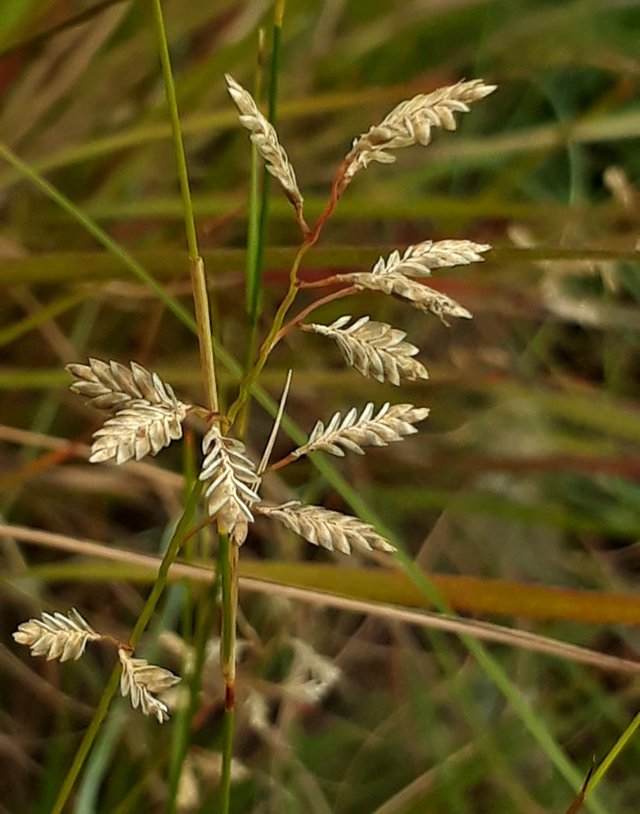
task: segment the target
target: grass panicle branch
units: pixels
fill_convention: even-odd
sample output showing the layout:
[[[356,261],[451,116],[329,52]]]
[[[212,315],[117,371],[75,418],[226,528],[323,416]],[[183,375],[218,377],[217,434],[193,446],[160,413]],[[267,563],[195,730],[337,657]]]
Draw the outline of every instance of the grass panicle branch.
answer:
[[[151,373],[136,362],[131,362],[129,368],[115,361],[106,362],[90,357],[88,365],[72,363],[66,366],[67,371],[77,380],[69,387],[73,392],[87,399],[93,407],[113,413],[120,409],[128,407],[134,402],[145,402],[150,405],[161,406],[178,410],[182,404],[178,400],[171,386],[160,379],[156,373]]]
[[[257,490],[260,480],[253,462],[247,457],[244,445],[239,440],[223,436],[218,426],[214,423],[205,436],[202,445],[204,458],[199,478],[205,482],[205,493],[208,515],[217,522],[218,528],[229,534],[234,543],[240,545],[244,542],[248,531],[248,524],[254,520],[250,507],[260,499]]]
[[[156,717],[160,724],[168,720],[169,714],[167,705],[154,696],[176,685],[181,679],[168,670],[151,664],[145,659],[133,658],[128,650],[120,647],[118,654],[122,669],[120,681],[120,687],[121,693],[124,697],[129,696],[133,709],[139,708],[144,715]]]
[[[407,333],[388,324],[371,320],[369,316],[360,317],[350,324],[351,316],[341,316],[329,325],[310,323],[301,325],[303,330],[326,336],[336,342],[347,364],[353,367],[365,377],[371,377],[381,382],[387,381],[397,386],[403,380],[410,382],[428,378],[428,371],[415,357],[419,348],[403,340]]]
[[[483,254],[490,250],[491,246],[487,244],[480,244],[466,240],[448,240],[434,241],[428,240],[415,245],[408,246],[401,256],[398,250],[393,251],[388,258],[379,258],[371,269],[372,274],[382,276],[389,274],[400,274],[410,277],[420,277],[429,276],[433,269],[466,265],[484,260]]]
[[[177,684],[180,679],[169,671],[132,656],[131,647],[110,636],[96,632],[76,609],[72,608],[67,614],[43,612],[41,619],[31,619],[21,624],[12,636],[18,643],[29,646],[32,657],[45,656],[47,660],[58,660],[62,662],[79,659],[83,656],[88,642],[105,642],[116,648],[122,669],[120,686],[123,697],[129,695],[133,708],[140,708],[143,714],[155,716],[161,724],[169,719],[168,706],[154,696]]]
[[[220,534],[218,570],[222,596],[221,668],[225,682],[221,811],[229,810],[235,703],[237,594],[240,549],[256,516],[279,524],[317,546],[346,554],[376,551],[395,554],[395,559],[408,575],[413,569],[374,513],[322,456],[314,461],[323,475],[330,474],[357,517],[294,501],[274,506],[261,503],[261,476],[266,469],[277,470],[304,455],[322,452],[341,457],[350,452],[363,455],[369,447],[386,447],[416,433],[416,424],[427,417],[429,409],[408,404],[357,407],[335,412],[327,422],[317,421],[305,443],[303,435],[294,440],[301,446],[269,468],[268,463],[280,422],[287,427],[284,411],[287,387],[261,463],[257,468],[245,448],[250,397],[260,389],[254,386],[276,344],[295,327],[333,339],[347,363],[366,376],[395,384],[426,380],[427,371],[417,358],[418,348],[406,341],[404,331],[368,315],[359,318],[341,317],[329,325],[301,324],[310,313],[339,298],[370,290],[387,294],[440,318],[471,317],[470,311],[447,295],[422,283],[436,269],[481,261],[489,246],[469,241],[425,241],[379,259],[369,272],[352,271],[332,275],[305,287],[346,286],[311,303],[293,320],[288,314],[302,285],[298,275],[303,258],[319,238],[342,193],[357,173],[374,163],[393,163],[398,149],[431,142],[434,128],[455,130],[458,115],[495,89],[479,80],[459,83],[400,103],[379,123],[358,137],[335,175],[326,207],[310,230],[303,216],[303,201],[293,168],[271,122],[262,115],[251,95],[228,75],[228,89],[256,149],[293,204],[303,238],[289,273],[289,284],[257,354],[251,341],[245,373],[235,402],[227,412],[218,403],[206,277],[200,256],[160,0],[153,0],[184,207],[196,322],[179,306],[173,310],[198,336],[207,408],[195,408],[178,400],[170,386],[134,362],[127,366],[91,359],[89,365],[70,366],[76,381],[72,388],[108,416],[95,435],[90,460],[123,462],[153,454],[183,435],[182,424],[191,409],[206,417],[199,482],[186,500],[184,523],[204,494],[203,507]],[[14,636],[35,654],[63,661],[80,658],[89,642],[104,638],[73,612],[67,616],[53,613],[22,624]],[[173,673],[135,657],[129,643],[118,648],[120,688],[134,706],[161,722],[168,718],[168,706],[157,696],[180,680]],[[575,784],[576,771],[545,726],[496,662],[473,640],[462,639],[567,780]],[[312,677],[298,695],[291,689],[290,698],[312,702],[337,682],[338,670],[325,669],[311,648],[295,659]],[[131,637],[133,644],[147,625],[166,586],[168,570],[186,536],[183,523],[181,536],[174,537]],[[64,788],[67,796],[105,715],[114,683],[110,681]],[[261,716],[265,731],[277,737],[265,702]],[[92,225],[91,233],[112,250],[116,244]],[[259,282],[247,300],[256,315]],[[423,575],[414,580],[424,595],[431,590]],[[140,277],[140,269],[123,250],[119,254]],[[60,195],[55,199],[77,218],[78,214]],[[179,765],[172,779],[172,793],[179,789]],[[186,603],[182,616],[186,619],[196,603]],[[164,302],[176,302],[156,286]],[[442,662],[451,674],[454,659]],[[189,721],[196,720],[194,699]],[[40,188],[50,194],[52,189],[39,181]],[[275,12],[281,23],[282,1]],[[215,352],[225,359],[222,344]],[[206,619],[216,618],[211,607]],[[66,803],[61,795],[56,810]],[[190,624],[183,625],[186,640]],[[202,643],[209,631],[200,631]]]
[[[158,405],[151,405],[143,401],[133,401],[130,406],[119,411],[94,433],[90,461],[96,463],[113,460],[118,465],[132,459],[139,461],[149,454],[155,455],[162,449],[170,445],[172,441],[181,439],[183,434],[182,423],[186,415],[186,409],[183,405],[177,410]]]
[[[486,85],[481,79],[459,82],[452,86],[441,88],[427,94],[420,94],[395,106],[380,123],[371,127],[368,131],[355,139],[352,148],[345,157],[342,183],[346,186],[359,171],[368,167],[371,162],[393,163],[396,159],[392,152],[418,144],[426,147],[432,139],[432,128],[436,127],[451,131],[456,129],[455,113],[468,113],[470,104],[482,99],[495,90],[496,85]]]
[[[47,660],[58,660],[62,662],[69,660],[78,660],[84,653],[88,641],[98,641],[103,639],[102,635],[96,632],[74,607],[65,615],[58,612],[53,613],[43,612],[41,619],[31,619],[20,624],[17,630],[13,634],[14,641],[29,647],[32,656],[45,656]]]
[[[359,290],[366,290],[375,291],[394,296],[424,313],[430,313],[438,317],[444,325],[448,325],[445,317],[453,317],[471,319],[472,315],[467,309],[447,295],[399,273],[387,273],[383,275],[371,273],[350,273],[341,276],[343,280],[353,285]]]
[[[304,505],[297,501],[292,501],[285,504],[271,507],[261,504],[256,507],[256,512],[274,519],[309,542],[328,550],[350,555],[353,548],[368,552],[375,550],[389,553],[395,551],[395,547],[390,543],[371,526],[355,517],[347,515],[318,506]]]
[[[414,424],[425,419],[429,413],[428,408],[418,408],[410,404],[395,404],[385,403],[374,416],[374,403],[369,402],[359,415],[355,406],[343,416],[340,412],[336,412],[326,425],[320,419],[313,428],[306,443],[295,450],[288,457],[294,459],[320,450],[337,456],[344,456],[346,451],[364,455],[363,446],[383,447],[391,443],[402,441],[405,437],[417,432]],[[272,469],[280,468],[277,464]]]
[[[250,93],[227,73],[225,77],[230,95],[240,113],[239,121],[250,133],[250,139],[255,145],[265,162],[265,166],[269,173],[279,181],[285,194],[294,207],[305,236],[309,231],[303,216],[304,201],[298,185],[294,170],[284,149],[280,143],[275,128],[260,111]]]
[[[163,382],[158,376],[134,362],[127,367],[112,360],[108,363],[97,359],[90,359],[88,365],[70,364],[66,368],[76,379],[69,389],[89,399],[89,404],[113,414],[95,433],[89,460],[94,463],[112,460],[117,464],[121,464],[133,458],[139,461],[148,454],[154,455],[173,441],[182,438],[182,424],[191,406],[178,400],[171,386]]]

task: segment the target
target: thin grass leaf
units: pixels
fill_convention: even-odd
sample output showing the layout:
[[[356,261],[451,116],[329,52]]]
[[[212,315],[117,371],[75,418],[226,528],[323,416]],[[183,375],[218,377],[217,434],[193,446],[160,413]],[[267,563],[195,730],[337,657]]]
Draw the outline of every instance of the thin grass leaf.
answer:
[[[385,323],[371,321],[369,316],[363,316],[348,327],[351,316],[342,316],[329,325],[322,325],[313,323],[301,325],[301,329],[329,337],[336,342],[348,365],[353,367],[366,377],[372,377],[381,382],[388,381],[395,385],[399,385],[401,380],[412,381],[428,378],[428,372],[420,362],[413,358],[418,351],[417,347],[407,342],[403,341],[406,333]]]
[[[150,664],[144,659],[133,658],[129,652],[123,648],[118,648],[118,654],[122,667],[122,672],[120,682],[120,689],[123,697],[129,696],[133,709],[140,708],[144,715],[155,716],[160,724],[169,719],[168,706],[154,696],[176,685],[181,679],[166,669]]]
[[[277,414],[274,420],[271,432],[263,453],[262,457],[257,469],[257,474],[261,477],[268,465],[269,460],[281,423],[285,408],[293,374],[293,370],[289,368],[287,375],[283,392],[281,396]]]
[[[297,501],[292,501],[279,506],[269,507],[261,504],[255,507],[256,512],[275,519],[287,528],[299,535],[309,542],[331,551],[338,551],[347,555],[351,554],[353,546],[365,551],[376,550],[390,552],[397,550],[370,525],[355,517],[312,505],[304,505]]]
[[[454,85],[439,89],[428,94],[420,94],[398,105],[377,125],[372,126],[368,131],[355,139],[351,150],[345,158],[344,180],[348,184],[358,171],[365,169],[371,162],[392,163],[397,159],[390,151],[404,148],[417,144],[428,145],[431,140],[433,126],[452,131],[456,129],[455,113],[468,112],[470,104],[483,98],[495,90],[497,86],[485,84],[479,80],[461,81]]]
[[[275,129],[259,110],[251,94],[228,74],[225,75],[229,93],[240,113],[239,121],[251,133],[250,138],[257,148],[265,163],[266,168],[280,183],[287,197],[299,212],[303,209],[303,198],[299,189],[293,168],[284,149],[279,142]]]
[[[208,513],[213,518],[217,520],[219,526],[228,531],[233,541],[239,545],[245,540],[248,529],[248,524],[254,520],[251,508],[259,499],[257,491],[260,480],[253,462],[247,457],[244,445],[239,441],[222,435],[217,425],[213,425],[204,438],[202,446],[205,455],[199,479],[208,482],[205,491]]]
[[[400,273],[387,273],[383,275],[371,273],[352,273],[345,275],[341,275],[341,278],[360,289],[378,291],[397,297],[423,312],[434,314],[443,324],[448,326],[446,316],[471,319],[472,315],[468,310],[447,295],[418,282],[412,280]]]
[[[383,447],[391,443],[402,441],[404,437],[417,432],[413,424],[426,418],[430,411],[426,408],[417,408],[410,404],[398,404],[391,406],[387,401],[374,417],[374,403],[368,402],[359,417],[355,408],[350,409],[343,418],[341,412],[336,412],[326,426],[319,420],[311,431],[308,441],[293,452],[290,457],[297,458],[311,452],[322,451],[341,457],[345,455],[345,450],[364,455],[363,446]]]
[[[100,640],[102,636],[92,629],[76,609],[72,608],[67,615],[57,612],[52,614],[44,612],[41,619],[31,619],[19,625],[18,629],[13,633],[13,637],[16,642],[30,647],[32,656],[45,656],[47,660],[58,660],[62,662],[73,659],[78,660],[83,654],[88,641]]]

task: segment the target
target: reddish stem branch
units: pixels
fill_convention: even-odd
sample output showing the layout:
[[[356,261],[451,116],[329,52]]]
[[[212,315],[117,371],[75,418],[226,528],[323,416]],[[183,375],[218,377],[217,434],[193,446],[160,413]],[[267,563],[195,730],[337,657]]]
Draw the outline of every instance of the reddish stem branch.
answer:
[[[299,281],[298,286],[301,289],[306,289],[324,287],[331,285],[339,284],[342,282],[341,275],[331,275],[333,276],[314,281]]]
[[[268,467],[266,471],[268,472],[272,472],[280,469],[291,463],[298,458],[291,453],[281,459]]]
[[[329,294],[324,297],[314,301],[300,312],[286,324],[285,324],[274,338],[273,345],[277,344],[280,340],[312,312],[323,305],[335,300],[354,294],[358,291],[357,286],[351,286]]]
[[[325,209],[319,217],[316,223],[305,239],[309,246],[313,246],[317,241],[324,225],[326,221],[332,214],[341,196],[346,188],[345,175],[348,166],[348,162],[344,160],[339,167],[332,183],[331,192]]]

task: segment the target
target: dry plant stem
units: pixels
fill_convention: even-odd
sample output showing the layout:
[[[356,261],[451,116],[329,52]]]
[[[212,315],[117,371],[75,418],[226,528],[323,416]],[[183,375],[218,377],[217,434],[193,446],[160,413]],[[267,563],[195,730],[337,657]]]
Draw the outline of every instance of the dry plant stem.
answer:
[[[200,361],[207,401],[212,411],[217,413],[219,408],[210,316],[207,288],[203,262],[200,256],[194,259],[190,258],[190,270],[200,352]]]
[[[576,663],[589,664],[599,669],[627,674],[640,675],[640,663],[606,655],[592,650],[506,627],[398,605],[387,605],[380,601],[349,598],[345,595],[328,593],[325,588],[303,587],[252,576],[239,577],[240,587],[249,592],[280,596],[304,603],[348,611],[445,631],[456,634],[471,633],[481,640],[495,642],[549,655]],[[157,557],[119,549],[87,540],[77,539],[36,529],[0,523],[0,535],[58,551],[63,551],[100,561],[126,564],[128,569],[135,567],[152,574],[157,572],[159,561]],[[172,581],[189,579],[199,584],[216,584],[219,574],[201,566],[175,562],[170,568],[169,577]],[[202,524],[193,528],[183,537],[182,544],[202,528]],[[79,573],[75,570],[72,575],[66,574],[65,579],[77,578]],[[636,613],[632,621],[626,620],[626,624],[637,624]],[[111,568],[108,576],[114,577]]]

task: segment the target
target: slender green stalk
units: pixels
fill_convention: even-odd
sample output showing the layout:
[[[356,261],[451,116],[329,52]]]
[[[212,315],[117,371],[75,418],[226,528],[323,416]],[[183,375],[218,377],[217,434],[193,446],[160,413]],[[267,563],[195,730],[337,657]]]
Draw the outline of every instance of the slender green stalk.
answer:
[[[221,666],[225,686],[223,735],[221,784],[220,789],[223,814],[227,814],[230,805],[231,767],[233,755],[233,745],[235,706],[236,636],[238,589],[238,546],[233,543],[227,533],[219,530],[219,565],[222,603]]]
[[[200,359],[207,401],[213,413],[218,411],[218,399],[209,306],[203,261],[199,253],[195,220],[190,191],[188,171],[167,39],[162,10],[161,0],[153,0],[152,6],[167,102],[171,123],[179,184],[181,192],[190,269],[200,349]]]
[[[594,772],[586,787],[584,794],[585,801],[588,799],[625,747],[637,732],[640,727],[640,711],[634,717],[619,738]]]
[[[50,814],[62,814],[77,779],[82,769],[107,714],[112,700],[117,690],[120,678],[121,667],[117,666],[113,671],[99,701],[89,726],[86,731],[69,769],[64,779],[52,808]]]
[[[163,75],[171,121],[183,206],[193,294],[200,351],[200,360],[207,400],[212,413],[217,413],[219,408],[209,304],[203,261],[200,257],[186,161],[169,52],[160,0],[153,0],[153,6]],[[219,567],[222,583],[222,670],[225,681],[225,731],[221,791],[224,811],[228,811],[230,791],[230,767],[233,750],[233,714],[235,687],[235,640],[237,588],[236,548],[229,545],[228,535],[219,533]],[[172,785],[177,789],[182,761],[187,747],[183,743]]]
[[[246,283],[246,308],[253,333],[251,339],[255,341],[255,329],[260,306],[262,277],[262,243],[264,236],[261,232],[262,216],[268,195],[267,185],[269,176],[265,171],[262,159],[255,144],[251,143],[251,161],[247,232]],[[259,29],[257,60],[253,93],[254,98],[259,104],[262,94],[262,88],[264,53],[264,28]],[[247,348],[247,367],[252,363],[251,340]]]
[[[258,331],[258,320],[260,315],[262,302],[262,278],[266,233],[271,195],[271,176],[265,169],[256,147],[252,145],[251,179],[249,209],[247,244],[247,308],[249,328],[244,371],[246,376],[251,369],[256,354]],[[286,0],[276,0],[274,10],[269,87],[268,92],[268,121],[275,126],[280,62],[282,25]],[[263,30],[261,28],[254,98],[258,101],[261,94],[263,54]],[[248,401],[244,401],[239,415],[237,432],[241,436],[245,434],[248,417]]]
[[[223,724],[223,759],[221,775],[221,783],[220,787],[221,791],[221,814],[229,814],[230,806],[231,773],[232,763],[233,740],[235,721],[235,708],[225,708]]]
[[[251,143],[251,165],[248,210],[246,268],[246,303],[248,334],[245,350],[243,372],[245,377],[253,365],[258,338],[258,321],[262,299],[262,272],[264,260],[264,214],[268,201],[270,189],[270,176],[266,171],[260,154],[255,144]],[[257,60],[254,85],[254,98],[259,102],[262,90],[264,54],[264,28],[260,28],[259,32]],[[244,436],[248,419],[249,403],[245,402],[238,421],[237,434],[239,438]]]
[[[263,169],[262,174],[262,192],[258,208],[258,227],[255,264],[249,290],[250,295],[249,312],[252,330],[257,324],[257,320],[260,312],[262,293],[262,276],[265,241],[270,202],[271,182],[271,175]],[[268,97],[268,120],[275,128],[278,96],[278,86],[281,52],[282,26],[286,0],[276,0],[274,10]]]
[[[289,286],[284,298],[277,310],[268,334],[263,343],[257,361],[253,367],[243,379],[240,386],[238,396],[229,409],[228,414],[229,422],[233,422],[247,400],[251,391],[264,367],[275,344],[275,340],[281,329],[286,315],[295,298],[298,288],[297,276],[300,264],[310,245],[305,242],[299,248],[290,271],[289,280]]]
[[[199,255],[196,229],[190,193],[189,180],[176,95],[162,10],[161,0],[152,0],[152,9],[153,13],[164,84],[171,124],[174,148],[176,156],[178,177],[182,199],[187,243],[190,259],[197,259]]]

